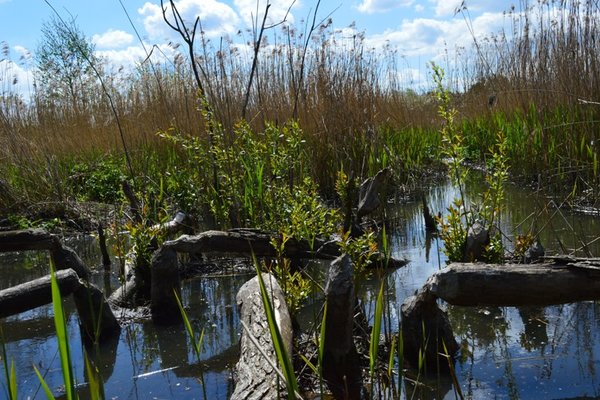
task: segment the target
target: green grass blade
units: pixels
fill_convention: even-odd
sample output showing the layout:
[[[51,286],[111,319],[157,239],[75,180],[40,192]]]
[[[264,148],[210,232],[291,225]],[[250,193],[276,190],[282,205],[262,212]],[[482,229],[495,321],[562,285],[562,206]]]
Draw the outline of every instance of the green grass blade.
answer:
[[[0,326],[0,337],[1,341],[0,341],[2,348],[2,356],[5,374],[6,380],[8,387],[8,391],[9,399],[13,400],[17,400],[16,375],[14,368],[14,362],[11,362],[11,368],[9,369],[7,356],[4,341],[4,337],[3,332]]]
[[[62,298],[56,277],[53,263],[51,262],[50,268],[51,274],[51,283],[52,299],[54,314],[54,319],[58,343],[62,371],[64,380],[66,396],[67,400],[71,400],[75,399],[75,388],[72,369],[69,343],[68,339],[66,322],[62,302]]]
[[[291,360],[287,354],[281,335],[276,322],[274,311],[267,292],[257,260],[253,254],[253,260],[256,270],[263,303],[275,351],[282,370],[285,377],[288,394],[288,399],[296,399],[296,393],[299,393],[298,385]]]
[[[17,399],[17,384],[15,367],[14,360],[12,360],[11,363],[9,383],[9,395],[11,399]]]
[[[393,370],[395,353],[396,341],[396,337],[393,337],[389,355],[388,364],[388,368],[387,372],[389,377],[390,377],[390,382],[393,375]]]
[[[370,358],[370,372],[371,380],[373,380],[377,358],[380,339],[381,326],[383,311],[383,299],[384,281],[382,280],[377,298],[375,310],[374,322],[371,334],[369,358]]]
[[[326,321],[328,306],[327,302],[325,302],[324,307],[323,315],[321,323],[319,338],[318,349],[318,359],[319,373],[319,377],[322,377],[323,364],[323,360],[325,347],[326,323]]]
[[[38,369],[34,363],[33,367],[36,374],[44,391],[48,400],[55,400],[55,398],[52,392],[48,386],[45,380],[41,374]]]
[[[315,366],[307,357],[302,354],[300,354],[300,357],[305,363],[313,372],[316,375],[320,374],[319,373],[317,366]]]
[[[403,376],[404,368],[404,349],[403,334],[401,329],[398,335],[397,355],[398,361],[398,396],[400,396],[402,391]]]
[[[86,351],[84,349],[84,357],[85,369],[89,387],[90,397],[91,400],[104,400],[104,395],[103,384],[101,380],[99,372],[95,365],[91,362],[88,356]]]

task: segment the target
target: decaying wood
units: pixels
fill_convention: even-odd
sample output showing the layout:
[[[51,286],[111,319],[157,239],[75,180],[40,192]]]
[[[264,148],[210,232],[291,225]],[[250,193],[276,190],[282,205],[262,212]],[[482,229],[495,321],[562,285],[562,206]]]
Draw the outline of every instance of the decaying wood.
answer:
[[[578,259],[567,257],[547,257],[555,262],[535,264],[495,264],[473,263],[454,263],[433,274],[417,294],[406,299],[402,306],[402,331],[404,338],[405,354],[410,361],[417,362],[419,349],[427,348],[425,352],[435,359],[435,355],[441,351],[439,347],[430,349],[432,343],[441,343],[440,338],[444,340],[449,354],[453,355],[459,348],[454,341],[451,329],[446,316],[438,307],[437,300],[441,299],[452,305],[469,306],[544,306],[600,299],[600,259]],[[448,365],[445,360],[438,360],[440,366]],[[425,326],[426,334],[423,334],[422,326]]]
[[[67,246],[63,245],[57,236],[51,234],[42,229],[29,229],[24,230],[0,232],[0,252],[24,251],[39,250],[37,251],[48,250],[57,270],[66,269],[73,269],[81,279],[88,279],[90,272],[75,252]]]
[[[379,192],[383,184],[392,171],[388,168],[385,168],[377,172],[378,173],[373,177],[368,178],[360,185],[359,192],[359,200],[357,214],[357,219],[359,222],[361,218],[373,212],[380,205]]]
[[[454,337],[453,332],[446,313],[440,309],[437,303],[437,297],[425,287],[416,294],[406,299],[401,307],[402,323],[401,333],[403,338],[404,352],[405,359],[415,367],[420,364],[419,357],[424,357],[426,369],[430,371],[449,371],[448,356],[452,356],[457,352],[459,347]]]
[[[51,284],[50,274],[46,276],[18,285],[0,291],[0,317],[5,317],[27,311],[52,302],[51,291]],[[69,296],[79,284],[79,278],[76,272],[71,269],[56,271],[56,276],[62,296]]]
[[[71,269],[56,271],[56,278],[63,297],[73,294],[80,320],[81,327],[84,339],[94,341],[98,334],[98,340],[102,341],[111,336],[119,330],[119,326],[112,312],[101,291],[92,285],[80,279],[76,272]],[[40,306],[52,303],[51,275],[46,276],[0,291],[0,317],[12,315],[30,310]]]
[[[102,263],[105,271],[110,272],[111,262],[110,257],[107,249],[106,242],[106,238],[102,224],[98,224],[97,228],[98,236],[98,241],[100,250],[102,257]]]
[[[277,374],[273,367],[278,364],[269,329],[259,287],[258,276],[243,284],[236,297],[237,304],[240,308],[240,318],[242,322],[249,330],[243,329],[240,341],[240,357],[236,367],[237,376],[235,390],[230,399],[278,399],[285,392],[285,383]],[[262,276],[274,309],[278,325],[288,356],[292,355],[292,324],[283,293],[275,278],[270,274],[263,273]]]
[[[425,285],[436,296],[451,304],[469,306],[504,306],[549,305],[600,299],[600,260],[593,262],[588,260],[587,262],[577,261],[555,264],[486,264],[480,263],[452,264],[432,275]]]
[[[158,324],[168,324],[181,321],[181,315],[175,294],[180,297],[180,281],[177,263],[177,253],[171,249],[162,247],[154,253],[151,262],[151,308],[153,321]]]
[[[271,242],[278,239],[275,235],[258,230],[244,229],[237,229],[228,231],[206,231],[196,235],[182,235],[178,239],[165,242],[162,246],[171,248],[178,252],[194,254],[229,254],[247,256],[253,254],[258,257],[274,257],[279,256]],[[291,238],[286,242],[283,256],[289,258],[303,258],[334,259],[340,255],[340,248],[335,241],[326,241],[315,239],[313,247],[306,241]],[[387,264],[388,268],[395,268],[405,266],[408,260],[391,258]],[[383,258],[377,259],[382,256],[378,253],[374,257],[374,265],[382,265]]]
[[[179,252],[187,253],[220,254],[230,254],[249,255],[253,253],[259,257],[273,257],[278,256],[271,242],[276,236],[268,233],[256,230],[241,230],[219,231],[211,230],[195,235],[183,235],[176,240],[165,242],[162,246],[171,248]],[[291,239],[286,242],[283,256],[291,258],[303,258],[314,257],[332,259],[339,253],[339,247],[332,242],[326,243],[317,239],[312,250],[307,241],[300,241]]]
[[[151,298],[152,285],[151,270],[151,265],[137,266],[137,251],[134,247],[126,256],[123,272],[124,281],[123,285],[112,293],[109,298],[110,305],[121,307],[128,307],[144,303]],[[168,234],[175,233],[184,227],[183,222],[187,216],[182,212],[177,212],[174,218],[170,221],[152,226],[148,228],[157,233],[164,233]],[[148,251],[156,251],[156,246]]]
[[[323,375],[329,388],[337,399],[361,399],[361,372],[359,360],[353,337],[354,313],[356,302],[356,296],[354,288],[354,278],[352,262],[348,256],[344,255],[333,261],[329,268],[326,282],[325,291],[327,306],[327,312],[325,320],[325,337],[323,361]]]

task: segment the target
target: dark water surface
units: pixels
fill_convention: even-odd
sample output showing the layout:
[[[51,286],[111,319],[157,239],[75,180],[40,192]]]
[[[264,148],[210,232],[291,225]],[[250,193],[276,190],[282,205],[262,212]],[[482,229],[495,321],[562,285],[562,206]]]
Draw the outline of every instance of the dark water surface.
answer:
[[[487,308],[448,306],[448,312],[457,340],[463,347],[456,363],[457,377],[465,397],[476,399],[506,398],[541,399],[594,398],[600,395],[600,308],[596,302],[584,302],[551,307]],[[227,399],[232,391],[232,369],[236,360],[240,325],[235,299],[236,291],[251,275],[227,275],[197,278],[183,282],[182,298],[197,331],[205,330],[202,359],[198,362],[183,326],[157,327],[150,322],[134,322],[124,326],[119,337],[92,353],[103,377],[106,399]],[[600,256],[600,233],[600,218],[559,211],[549,199],[535,196],[530,191],[510,186],[505,199],[511,208],[501,218],[508,248],[513,236],[534,226],[549,254],[573,252],[579,256]],[[62,376],[51,307],[45,306],[29,312],[0,320],[4,333],[9,362],[14,360],[18,383],[19,398],[46,398],[33,369],[36,364],[55,394],[61,395]],[[390,207],[388,214],[395,221],[391,233],[393,256],[410,258],[411,264],[385,277],[390,283],[389,299],[392,330],[396,329],[400,305],[405,298],[421,287],[430,275],[446,264],[441,241],[425,236],[420,200]],[[47,274],[47,255],[34,253],[20,254],[0,254],[0,289]],[[449,378],[423,377],[418,388],[404,384],[403,398],[456,398]],[[71,347],[77,382],[84,382],[83,352],[73,302],[69,297],[65,302]],[[457,193],[451,186],[443,185],[430,190],[427,194],[432,212],[443,212]],[[99,256],[92,238],[71,242],[87,264],[101,270]],[[119,286],[117,280],[98,271],[93,278],[97,286],[112,290]],[[376,296],[377,281],[366,282],[364,287],[367,312],[372,313],[370,300]],[[0,380],[0,399],[8,395],[3,374]],[[83,384],[78,387],[81,398],[87,398],[87,387]],[[312,315],[309,306],[301,315]],[[520,223],[520,230],[512,231]]]

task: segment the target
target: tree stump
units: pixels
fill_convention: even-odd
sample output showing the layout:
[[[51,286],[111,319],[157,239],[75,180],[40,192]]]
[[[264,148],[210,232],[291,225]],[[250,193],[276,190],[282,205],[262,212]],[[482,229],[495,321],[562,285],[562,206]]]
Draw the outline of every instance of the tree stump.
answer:
[[[180,280],[177,262],[177,255],[175,251],[171,249],[162,247],[153,254],[150,268],[151,272],[151,309],[153,321],[158,324],[169,324],[181,322],[182,318],[177,301],[175,297],[175,292],[180,298]]]
[[[277,399],[285,393],[285,382],[278,375],[272,366],[278,364],[261,296],[258,276],[243,284],[236,297],[237,304],[240,308],[241,320],[249,331],[243,328],[240,342],[241,352],[239,360],[236,366],[236,384],[234,392],[230,398],[234,400],[251,399]],[[272,302],[277,322],[288,356],[292,355],[292,324],[283,293],[277,281],[271,274],[263,273],[262,277]],[[257,344],[261,348],[257,350]]]
[[[359,359],[356,349],[353,336],[354,315],[356,300],[353,277],[353,265],[347,254],[339,257],[331,263],[328,272],[325,290],[327,305],[327,314],[325,320],[326,328],[323,361],[323,374],[329,388],[337,399],[361,399],[362,380]]]
[[[449,371],[448,356],[453,363],[452,357],[458,350],[459,346],[455,339],[446,313],[437,306],[437,297],[425,287],[414,296],[407,298],[401,306],[402,324],[402,333],[404,344],[404,354],[407,361],[415,367],[419,364],[419,356],[424,357],[426,371]]]

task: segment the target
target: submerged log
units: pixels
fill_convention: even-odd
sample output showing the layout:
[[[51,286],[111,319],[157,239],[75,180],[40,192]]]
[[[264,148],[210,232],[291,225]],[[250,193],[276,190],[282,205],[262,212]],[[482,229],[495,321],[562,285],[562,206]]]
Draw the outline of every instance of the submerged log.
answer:
[[[235,390],[230,398],[235,400],[248,399],[278,399],[285,392],[285,382],[278,375],[273,367],[278,365],[277,357],[275,353],[261,296],[258,278],[257,276],[244,284],[237,294],[236,299],[240,312],[240,318],[244,327],[242,331],[240,342],[240,357],[236,367],[237,376]],[[263,273],[262,276],[274,309],[278,325],[288,356],[292,355],[292,324],[283,293],[276,279],[270,274]]]
[[[521,264],[506,264],[502,265],[477,263],[452,264],[429,277],[425,286],[436,296],[453,305],[472,306],[504,306],[549,305],[600,299],[600,259],[595,267],[593,262],[575,261],[567,263]]]
[[[354,316],[356,301],[354,282],[353,266],[349,257],[345,254],[332,262],[329,268],[326,282],[325,291],[327,306],[327,311],[325,319],[325,331],[323,363],[323,375],[329,388],[336,399],[360,399],[362,382],[360,364],[353,336]]]
[[[103,341],[120,329],[117,321],[101,291],[92,285],[80,279],[75,271],[71,269],[56,271],[56,278],[63,297],[73,294],[80,320],[80,325],[84,339],[92,342]],[[46,276],[0,291],[0,318],[24,312],[48,304],[52,303],[51,275]]]

